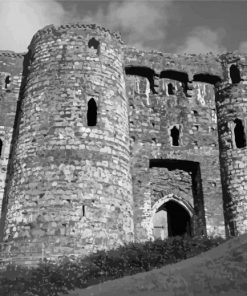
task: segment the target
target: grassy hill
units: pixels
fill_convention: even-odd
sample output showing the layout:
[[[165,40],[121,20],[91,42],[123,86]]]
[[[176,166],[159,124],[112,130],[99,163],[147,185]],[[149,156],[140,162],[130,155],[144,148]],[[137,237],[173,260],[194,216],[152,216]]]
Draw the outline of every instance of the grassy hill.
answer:
[[[65,257],[59,262],[48,261],[40,263],[38,267],[29,269],[21,266],[9,266],[6,271],[0,273],[0,295],[9,296],[56,296],[60,295],[79,296],[116,296],[132,295],[137,296],[145,296],[149,295],[160,296],[172,295],[176,296],[199,295],[227,295],[238,296],[247,295],[247,283],[246,278],[247,270],[247,234],[227,241],[220,238],[194,237],[195,238],[178,237],[170,238],[164,241],[160,240],[129,244],[110,251],[101,251],[84,258],[71,258]]]
[[[147,272],[141,273],[89,287],[85,289],[78,289],[69,293],[69,296],[151,296],[209,296],[247,296],[247,233],[237,238],[232,239],[219,246],[197,256],[180,262],[175,264],[171,264],[164,267]]]

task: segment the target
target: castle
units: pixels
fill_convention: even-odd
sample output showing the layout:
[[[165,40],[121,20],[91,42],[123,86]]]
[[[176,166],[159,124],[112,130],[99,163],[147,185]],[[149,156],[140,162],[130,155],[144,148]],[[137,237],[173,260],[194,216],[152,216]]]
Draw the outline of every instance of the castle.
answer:
[[[247,108],[247,54],[234,53],[197,55],[193,54],[178,55],[155,51],[138,50],[124,45],[119,35],[97,25],[70,24],[57,26],[51,25],[39,30],[34,36],[26,54],[20,54],[8,51],[0,51],[0,136],[1,168],[0,201],[2,205],[0,234],[2,243],[19,252],[34,251],[39,256],[45,249],[46,255],[57,256],[64,254],[86,254],[102,248],[109,249],[131,241],[144,241],[155,238],[182,235],[236,236],[247,231],[247,150],[246,146]]]

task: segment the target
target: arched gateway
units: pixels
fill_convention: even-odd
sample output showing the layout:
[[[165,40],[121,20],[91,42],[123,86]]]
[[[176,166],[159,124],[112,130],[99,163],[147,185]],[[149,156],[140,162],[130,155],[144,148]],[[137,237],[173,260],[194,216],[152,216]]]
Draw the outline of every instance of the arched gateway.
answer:
[[[153,233],[154,239],[159,238],[164,239],[168,237],[177,236],[187,235],[192,236],[192,220],[194,213],[193,207],[191,206],[189,202],[184,199],[173,194],[169,194],[160,198],[152,207],[152,215]]]

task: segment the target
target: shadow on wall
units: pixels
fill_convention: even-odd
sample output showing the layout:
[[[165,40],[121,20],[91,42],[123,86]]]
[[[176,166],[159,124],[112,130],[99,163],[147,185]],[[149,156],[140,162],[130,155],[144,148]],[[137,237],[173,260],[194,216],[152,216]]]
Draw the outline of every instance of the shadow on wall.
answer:
[[[192,81],[189,81],[189,75],[185,72],[170,69],[161,71],[158,75],[153,69],[143,66],[132,66],[130,65],[125,67],[125,71],[126,75],[133,75],[147,78],[149,82],[150,86],[150,90],[151,90],[153,94],[158,94],[158,88],[159,86],[158,79],[167,79],[177,81],[182,84],[183,91],[186,96],[189,97],[192,95],[187,90],[192,90],[191,85]],[[212,75],[207,73],[202,73],[193,75],[193,81],[198,82],[208,83],[214,85],[222,81],[220,77],[216,75]],[[171,82],[168,85],[168,95],[175,95],[174,87]]]

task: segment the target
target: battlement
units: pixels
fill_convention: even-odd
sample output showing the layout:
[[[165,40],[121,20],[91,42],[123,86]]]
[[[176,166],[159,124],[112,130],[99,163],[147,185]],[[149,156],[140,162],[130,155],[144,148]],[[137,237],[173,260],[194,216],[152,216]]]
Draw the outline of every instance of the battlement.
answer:
[[[40,30],[34,35],[30,44],[30,47],[34,41],[35,42],[37,38],[44,38],[45,36],[52,35],[60,35],[68,31],[72,31],[79,35],[80,35],[87,31],[90,31],[99,35],[103,35],[107,34],[111,35],[111,37],[115,39],[122,44],[124,44],[119,33],[115,32],[111,32],[110,30],[96,24],[88,24],[72,23],[74,24],[56,25],[58,26],[53,25],[49,25]]]
[[[26,53],[17,53],[13,51],[0,50],[0,57],[7,57],[16,58],[20,58],[22,59],[25,54]]]

